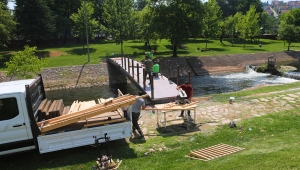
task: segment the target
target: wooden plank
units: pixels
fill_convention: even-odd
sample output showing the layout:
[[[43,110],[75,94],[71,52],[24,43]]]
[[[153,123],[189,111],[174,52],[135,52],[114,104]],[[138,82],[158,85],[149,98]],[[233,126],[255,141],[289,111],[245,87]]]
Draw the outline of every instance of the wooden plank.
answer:
[[[56,108],[55,110],[57,104],[57,100],[54,100],[50,106],[48,111],[49,113],[49,118],[53,118],[56,117],[55,114],[56,116],[55,112]]]
[[[45,120],[46,118],[46,120],[49,119],[49,112],[48,111],[50,106],[52,102],[51,102],[49,99],[45,105],[44,110],[43,108],[42,114]]]
[[[60,99],[58,102],[56,109],[58,112],[57,113],[57,117],[62,115],[63,114],[64,106],[63,99]]]
[[[99,104],[93,107],[88,110],[84,111],[80,111],[75,113],[70,114],[70,110],[69,113],[69,114],[55,118],[52,119],[46,122],[51,123],[62,120],[63,119],[68,119],[69,117],[71,118],[77,115],[80,115],[86,112],[89,112],[90,110],[95,108],[98,109],[102,107],[106,107],[107,106],[104,103],[100,104]],[[114,104],[118,104],[119,102],[128,100],[129,98],[127,97],[130,97],[130,99],[136,98],[133,96],[133,97],[128,95],[124,95],[124,96],[119,97],[115,99],[114,100],[110,105]],[[41,124],[41,122],[38,122],[38,126],[42,125]],[[76,104],[76,102],[72,103],[75,104]],[[108,110],[111,111],[113,110]]]
[[[106,104],[100,104],[94,107],[87,109],[88,110],[79,111],[75,113],[62,116],[56,118],[52,118],[55,120],[52,120],[46,121],[44,126],[41,130],[41,132],[44,132],[74,123],[80,121],[80,120],[84,120],[90,117],[91,117],[111,111],[115,110],[118,108],[130,105],[136,102],[137,97],[133,96],[128,96],[126,100],[123,99],[119,102],[113,102]]]
[[[42,111],[44,108],[47,101],[47,99],[44,99],[41,103],[38,109],[38,121],[42,121],[44,119],[42,115]]]
[[[70,109],[70,106],[67,106],[63,108],[63,112],[62,112],[61,116],[64,115],[68,114]]]
[[[127,121],[126,118],[120,118],[122,119],[118,119],[105,121],[95,123],[85,124],[84,127],[88,127],[101,125],[108,124],[112,123],[121,122]]]

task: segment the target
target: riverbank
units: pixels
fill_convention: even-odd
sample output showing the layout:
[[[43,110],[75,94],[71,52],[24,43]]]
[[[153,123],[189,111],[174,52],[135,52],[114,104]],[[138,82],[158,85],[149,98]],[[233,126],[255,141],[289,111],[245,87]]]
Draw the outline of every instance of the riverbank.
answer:
[[[179,76],[182,77],[187,76],[189,71],[192,76],[207,75],[231,72],[241,72],[245,70],[246,65],[258,65],[267,64],[269,55],[275,57],[277,62],[297,62],[300,58],[300,52],[291,51],[289,52],[257,53],[247,54],[223,55],[219,56],[195,57],[184,57],[176,58],[172,57],[166,58],[155,58],[161,65],[161,73],[167,77],[168,77],[169,71],[168,67],[170,64],[170,78],[177,77],[177,70],[179,67]],[[98,63],[100,64],[65,67],[55,68],[46,68],[41,71],[41,75],[43,76],[45,88],[47,91],[86,87],[99,86],[118,83],[126,83],[128,80],[113,68],[106,63]],[[4,72],[0,72],[0,82],[15,80],[17,79],[14,77],[7,77]]]

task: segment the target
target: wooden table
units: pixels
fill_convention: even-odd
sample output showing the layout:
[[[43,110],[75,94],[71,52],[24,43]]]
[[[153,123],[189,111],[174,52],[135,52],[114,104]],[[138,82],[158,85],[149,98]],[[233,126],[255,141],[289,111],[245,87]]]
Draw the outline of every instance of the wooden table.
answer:
[[[162,104],[158,104],[153,106],[155,107],[148,107],[144,109],[147,110],[156,110],[157,120],[157,126],[159,121],[158,115],[160,110],[164,115],[164,122],[163,122],[165,129],[166,127],[166,111],[183,110],[186,112],[188,110],[194,110],[194,119],[193,123],[196,124],[196,107],[198,106],[199,102],[193,102],[189,104],[177,104],[174,102],[170,102],[172,103]]]

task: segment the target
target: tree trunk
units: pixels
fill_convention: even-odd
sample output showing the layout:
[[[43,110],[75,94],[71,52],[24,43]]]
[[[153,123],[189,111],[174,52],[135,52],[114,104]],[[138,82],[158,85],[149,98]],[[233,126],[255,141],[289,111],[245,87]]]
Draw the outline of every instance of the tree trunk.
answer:
[[[290,44],[292,43],[288,43],[288,52],[290,49]]]
[[[178,42],[176,38],[175,41],[173,43],[173,57],[177,57],[177,50]]]
[[[121,38],[121,54],[123,55],[124,54],[123,51],[123,42]]]
[[[149,38],[147,38],[147,42],[148,50],[151,51],[151,47],[150,43]]]
[[[223,45],[223,41],[222,43],[223,40],[223,37],[225,33],[224,32],[223,30],[220,36],[220,41]]]
[[[205,50],[207,50],[208,38],[206,38],[206,45]]]

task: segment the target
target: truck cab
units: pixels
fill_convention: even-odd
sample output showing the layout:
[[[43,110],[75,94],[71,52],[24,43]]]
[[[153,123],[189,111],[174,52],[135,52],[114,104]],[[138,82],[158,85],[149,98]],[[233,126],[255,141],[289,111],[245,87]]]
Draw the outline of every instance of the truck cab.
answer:
[[[23,80],[0,83],[0,137],[1,135],[0,142],[0,155],[29,150],[34,149],[35,147],[33,136],[30,124],[30,120],[28,116],[28,112],[25,99],[26,99],[25,89],[25,85],[32,84],[36,79],[30,79],[28,80]]]

